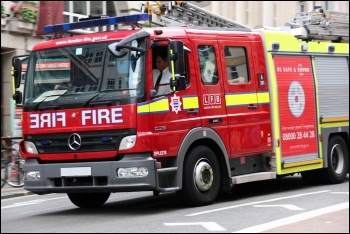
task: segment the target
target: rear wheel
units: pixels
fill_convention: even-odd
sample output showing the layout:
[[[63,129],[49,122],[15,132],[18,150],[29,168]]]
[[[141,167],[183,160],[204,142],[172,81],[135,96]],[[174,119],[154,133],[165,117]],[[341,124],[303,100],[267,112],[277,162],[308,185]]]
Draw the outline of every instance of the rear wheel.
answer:
[[[217,197],[220,187],[220,169],[218,161],[213,151],[209,148],[205,146],[198,146],[191,150],[189,154],[186,157],[184,164],[183,185],[182,190],[178,191],[177,193],[180,199],[185,203],[191,206],[197,206],[208,205],[215,201]]]
[[[327,158],[328,166],[329,167],[322,169],[322,175],[324,179],[325,182],[333,184],[342,183],[345,179],[347,175],[349,167],[349,155],[347,147],[345,142],[343,138],[339,136],[335,136],[330,139],[328,146],[328,151]]]
[[[75,205],[81,208],[89,208],[102,206],[108,199],[110,195],[110,193],[69,193],[67,194],[71,202]]]
[[[349,169],[349,156],[347,147],[345,142],[342,137],[338,136],[334,136],[330,138],[328,145],[328,151],[326,156],[327,158],[327,168],[320,169],[303,172],[301,174],[304,181],[311,184],[327,183],[332,184],[342,183],[345,179]]]

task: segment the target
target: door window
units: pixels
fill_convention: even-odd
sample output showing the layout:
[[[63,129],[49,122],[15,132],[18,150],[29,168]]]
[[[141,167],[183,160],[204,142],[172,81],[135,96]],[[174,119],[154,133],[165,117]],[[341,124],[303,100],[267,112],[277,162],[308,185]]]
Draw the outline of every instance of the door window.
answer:
[[[198,46],[198,55],[200,67],[201,79],[203,84],[210,85],[216,84],[218,83],[218,79],[217,68],[215,50],[213,46],[209,45],[202,45]]]
[[[231,84],[248,83],[250,79],[248,73],[246,58],[247,58],[245,49],[242,47],[225,46],[224,52],[225,50],[226,69],[228,82]]]

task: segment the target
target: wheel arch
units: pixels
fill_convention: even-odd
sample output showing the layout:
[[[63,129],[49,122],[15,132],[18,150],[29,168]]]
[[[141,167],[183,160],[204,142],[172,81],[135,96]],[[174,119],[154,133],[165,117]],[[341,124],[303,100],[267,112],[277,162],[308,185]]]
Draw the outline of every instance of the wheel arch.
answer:
[[[225,146],[219,135],[211,128],[204,128],[200,127],[200,128],[191,129],[185,137],[181,144],[178,152],[177,161],[177,178],[178,186],[181,190],[182,186],[182,182],[184,163],[185,158],[190,150],[199,145],[204,145],[208,147],[213,150],[213,151],[217,157],[220,167],[222,178],[229,177],[229,171],[230,171],[227,151]]]

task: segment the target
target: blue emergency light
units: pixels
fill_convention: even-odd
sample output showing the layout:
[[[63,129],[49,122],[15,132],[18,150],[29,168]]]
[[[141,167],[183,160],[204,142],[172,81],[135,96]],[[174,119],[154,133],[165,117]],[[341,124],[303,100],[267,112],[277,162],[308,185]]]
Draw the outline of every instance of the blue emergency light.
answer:
[[[109,25],[114,25],[120,23],[128,23],[140,21],[144,21],[148,20],[148,16],[147,12],[142,14],[137,14],[125,16],[113,17],[98,19],[87,20],[79,22],[67,23],[52,25],[50,25],[44,26],[44,32],[47,33],[55,32],[59,32],[76,29],[80,29],[93,27],[97,27]]]

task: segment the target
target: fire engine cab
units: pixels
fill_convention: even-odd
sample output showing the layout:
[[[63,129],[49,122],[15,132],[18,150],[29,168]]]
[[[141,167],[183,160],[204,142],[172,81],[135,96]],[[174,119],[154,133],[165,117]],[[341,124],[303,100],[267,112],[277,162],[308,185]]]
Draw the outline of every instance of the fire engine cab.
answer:
[[[142,6],[140,14],[126,16],[91,18],[72,23],[45,26],[44,30],[55,38],[35,45],[27,60],[24,92],[16,91],[12,98],[23,108],[23,136],[20,146],[20,154],[25,160],[24,169],[25,173],[24,188],[37,194],[66,193],[73,204],[79,207],[102,206],[113,192],[142,191],[153,191],[155,196],[161,193],[176,192],[181,200],[192,206],[201,206],[213,203],[221,191],[230,192],[235,185],[256,181],[274,179],[299,173],[307,183],[340,183],[345,180],[349,167],[349,40],[348,14],[336,12],[314,12],[298,15],[282,28],[251,28],[207,11],[185,2],[171,2],[167,5],[147,3]],[[158,93],[152,73],[156,68],[155,55],[166,52],[171,78],[163,84],[171,91]],[[13,57],[13,72],[15,88],[19,88],[21,73],[21,57]],[[108,31],[69,36],[69,30],[104,26]],[[44,72],[42,67],[50,67],[50,72]],[[112,24],[115,30],[108,30]]]

